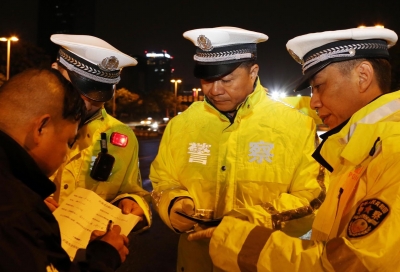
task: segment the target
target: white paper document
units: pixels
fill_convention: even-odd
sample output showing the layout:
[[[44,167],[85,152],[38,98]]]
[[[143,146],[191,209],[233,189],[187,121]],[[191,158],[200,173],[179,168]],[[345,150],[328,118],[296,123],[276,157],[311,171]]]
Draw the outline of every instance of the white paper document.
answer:
[[[86,248],[93,230],[97,230],[106,231],[109,220],[112,220],[115,225],[119,225],[121,228],[121,233],[127,236],[140,219],[140,217],[130,214],[122,214],[121,209],[109,203],[92,191],[82,188],[77,188],[53,213],[59,224],[62,241],[62,246],[72,260],[73,260],[79,248]]]

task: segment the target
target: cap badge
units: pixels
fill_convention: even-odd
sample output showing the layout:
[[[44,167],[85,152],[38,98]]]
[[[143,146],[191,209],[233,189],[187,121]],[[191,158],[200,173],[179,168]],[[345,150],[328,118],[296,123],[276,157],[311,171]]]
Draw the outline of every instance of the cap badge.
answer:
[[[291,55],[294,60],[300,64],[303,64],[304,62],[299,56],[295,54],[293,50],[289,49],[288,51],[290,55]]]
[[[114,56],[109,56],[111,57],[104,58],[98,65],[100,68],[101,69],[105,71],[110,71],[117,70],[117,69],[119,65],[119,60]]]
[[[199,48],[205,51],[210,51],[214,48],[213,47],[210,40],[204,35],[200,35],[197,39],[198,45]]]

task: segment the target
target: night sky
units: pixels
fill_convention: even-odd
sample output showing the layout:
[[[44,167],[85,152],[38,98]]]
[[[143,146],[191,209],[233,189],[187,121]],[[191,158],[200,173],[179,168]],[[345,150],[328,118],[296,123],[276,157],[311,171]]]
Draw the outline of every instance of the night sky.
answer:
[[[78,33],[93,35],[103,39],[125,53],[135,55],[142,54],[145,50],[150,51],[166,50],[173,56],[174,78],[179,78],[195,87],[200,87],[199,81],[192,76],[194,47],[190,41],[183,38],[182,33],[188,30],[196,28],[224,26],[233,26],[264,33],[269,36],[269,41],[258,44],[258,62],[260,66],[260,76],[262,84],[270,89],[283,89],[296,79],[301,76],[300,67],[289,55],[286,50],[286,42],[296,36],[313,32],[351,28],[361,25],[371,26],[379,23],[400,34],[400,0],[382,1],[359,0],[347,1],[296,1],[270,0],[258,1],[253,0],[231,1],[192,1],[175,0],[177,1],[97,0],[95,8],[96,15],[94,33]],[[38,5],[36,0],[12,0],[1,4],[0,29],[0,35],[9,35],[13,33],[19,37],[35,44],[38,31],[37,27]]]

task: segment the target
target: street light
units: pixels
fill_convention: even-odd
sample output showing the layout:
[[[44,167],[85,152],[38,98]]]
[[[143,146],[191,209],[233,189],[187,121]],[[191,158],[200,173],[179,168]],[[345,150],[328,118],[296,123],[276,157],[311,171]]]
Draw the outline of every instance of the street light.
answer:
[[[175,85],[174,92],[175,96],[175,100],[177,100],[177,84],[183,82],[179,79],[175,80],[176,79],[172,79],[171,82],[172,83],[176,84]],[[177,103],[175,103],[174,114],[174,116],[176,116],[177,110]]]
[[[10,62],[10,55],[11,45],[11,41],[18,41],[18,38],[14,36],[8,38],[4,37],[2,37],[1,36],[0,41],[7,41],[7,71],[6,80],[10,79],[9,78]]]
[[[192,89],[194,93],[194,101],[199,101],[198,98],[198,92],[201,91],[201,88],[194,88]]]

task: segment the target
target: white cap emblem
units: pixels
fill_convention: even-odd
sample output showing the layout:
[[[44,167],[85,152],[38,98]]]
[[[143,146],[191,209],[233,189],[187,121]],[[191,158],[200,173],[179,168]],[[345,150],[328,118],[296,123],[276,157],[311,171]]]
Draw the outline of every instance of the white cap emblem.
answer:
[[[104,58],[101,63],[98,64],[99,68],[105,71],[110,71],[117,70],[117,69],[119,65],[119,60],[114,56],[109,56],[111,57]]]
[[[210,40],[204,35],[200,35],[197,39],[198,45],[199,48],[205,51],[210,51],[214,48],[213,47]]]

